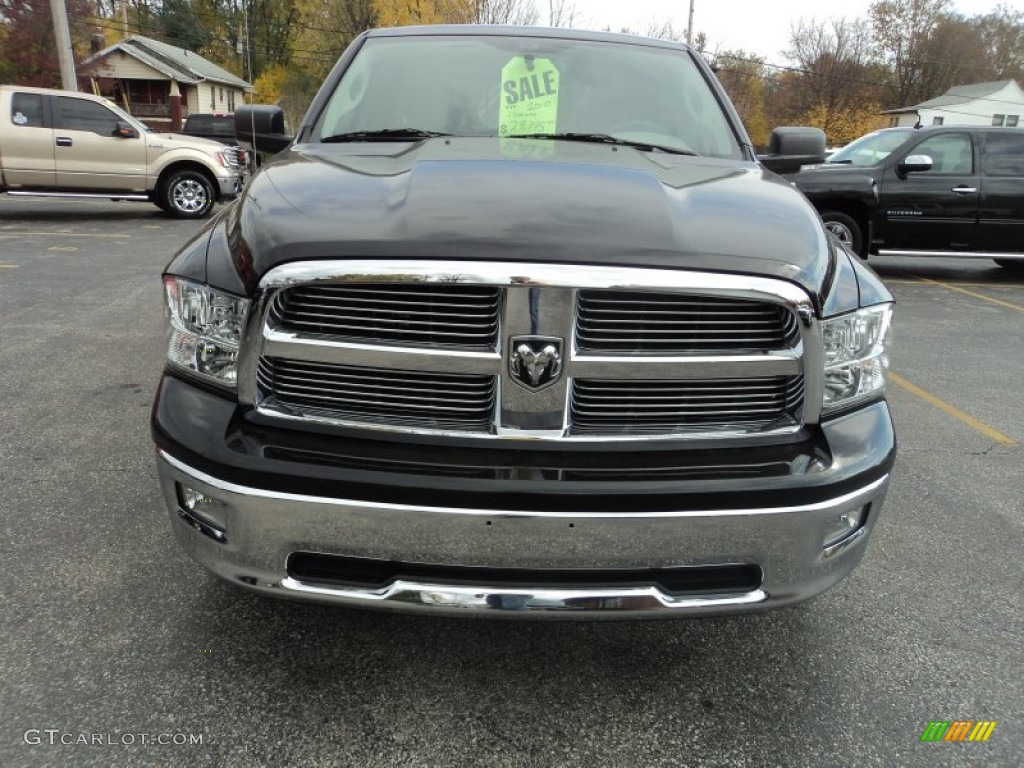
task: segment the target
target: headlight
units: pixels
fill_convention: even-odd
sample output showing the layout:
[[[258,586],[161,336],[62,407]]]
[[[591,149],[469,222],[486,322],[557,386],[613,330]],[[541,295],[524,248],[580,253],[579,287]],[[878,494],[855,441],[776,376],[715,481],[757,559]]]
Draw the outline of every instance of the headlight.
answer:
[[[248,300],[217,291],[206,286],[166,275],[164,279],[167,301],[168,339],[167,358],[172,365],[198,375],[204,379],[223,386],[235,387],[237,376],[237,361],[240,342],[249,305]]]
[[[824,392],[823,411],[828,412],[867,399],[884,389],[886,372],[889,366],[888,347],[892,308],[891,303],[867,308],[822,321],[824,363]]]

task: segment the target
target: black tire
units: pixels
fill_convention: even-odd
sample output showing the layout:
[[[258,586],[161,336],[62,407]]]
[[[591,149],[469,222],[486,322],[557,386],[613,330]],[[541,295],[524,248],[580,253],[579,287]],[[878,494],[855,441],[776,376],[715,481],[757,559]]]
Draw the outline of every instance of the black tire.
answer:
[[[865,256],[863,231],[860,226],[850,215],[837,211],[826,211],[821,213],[821,217],[827,229],[859,256],[863,258]]]
[[[159,190],[160,207],[176,218],[195,219],[206,217],[212,211],[216,198],[212,182],[201,172],[187,169],[171,173],[164,181]]]
[[[1024,272],[1024,260],[998,259],[994,259],[995,263],[1004,268],[1016,272]]]

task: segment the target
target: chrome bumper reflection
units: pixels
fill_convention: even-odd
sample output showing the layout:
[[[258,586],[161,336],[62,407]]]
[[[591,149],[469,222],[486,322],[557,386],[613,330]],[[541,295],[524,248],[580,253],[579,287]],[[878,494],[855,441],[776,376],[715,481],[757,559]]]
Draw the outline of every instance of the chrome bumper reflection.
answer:
[[[219,199],[224,200],[229,200],[238,196],[241,192],[243,185],[243,177],[240,175],[237,176],[223,177],[218,177],[218,183],[220,196]]]
[[[790,605],[823,592],[845,577],[858,563],[882,507],[889,482],[888,474],[854,491],[812,504],[781,507],[638,512],[540,511],[426,507],[286,493],[230,483],[203,473],[160,450],[157,459],[161,484],[176,536],[191,557],[225,580],[263,594],[353,606],[459,615],[641,618],[722,613]],[[432,583],[430,578],[398,578],[388,584],[367,586],[299,580],[287,570],[288,557],[301,550],[353,557],[444,565],[529,569],[606,569],[705,566],[740,563],[756,565],[764,575],[760,583],[732,592],[665,592],[656,585],[637,584],[580,586],[519,585],[514,587]],[[180,515],[179,483],[211,498],[210,507],[200,513],[205,523],[225,533],[223,539],[212,538]],[[822,543],[838,515],[867,506],[869,510],[863,529],[827,550]]]
[[[706,595],[681,597],[668,595],[653,587],[610,589],[490,589],[397,581],[384,590],[366,590],[349,587],[329,587],[304,583],[287,576],[280,584],[283,589],[312,596],[332,598],[369,607],[381,607],[386,604],[399,608],[421,606],[459,610],[505,612],[558,612],[567,613],[600,611],[629,612],[690,611],[702,612],[706,609],[756,604],[768,599],[761,589],[737,595]]]

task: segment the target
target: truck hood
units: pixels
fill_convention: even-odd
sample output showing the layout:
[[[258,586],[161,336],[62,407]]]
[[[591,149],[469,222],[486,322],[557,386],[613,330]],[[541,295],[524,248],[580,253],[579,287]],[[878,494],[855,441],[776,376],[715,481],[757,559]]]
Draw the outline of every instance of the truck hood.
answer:
[[[293,146],[255,175],[241,198],[213,229],[206,270],[210,283],[248,295],[265,272],[285,262],[308,259],[381,258],[532,261],[702,270],[776,276],[799,284],[818,300],[834,269],[834,253],[813,208],[790,184],[753,163],[638,151],[631,148],[557,141],[452,138],[415,142]]]

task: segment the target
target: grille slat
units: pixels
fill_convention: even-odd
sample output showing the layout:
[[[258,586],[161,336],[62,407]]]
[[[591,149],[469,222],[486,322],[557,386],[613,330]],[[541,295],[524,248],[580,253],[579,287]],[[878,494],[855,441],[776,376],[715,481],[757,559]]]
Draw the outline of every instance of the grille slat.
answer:
[[[802,401],[803,377],[766,377],[761,379],[682,381],[673,382],[643,381],[577,380],[573,382],[571,397],[571,419],[574,433],[588,434],[605,433],[610,434],[744,428],[754,430],[776,424],[782,419],[793,418]]]
[[[303,286],[287,289],[276,298],[271,315],[280,328],[300,333],[387,345],[422,345],[472,349],[493,349],[497,342],[500,289],[476,286],[436,285],[365,284],[350,286],[334,285]]]
[[[490,428],[495,401],[495,384],[493,376],[450,374],[425,374],[414,371],[391,371],[263,357],[259,362],[257,378],[262,395],[282,405],[343,420],[478,431]]]
[[[582,352],[613,354],[647,354],[738,353],[791,348],[798,336],[798,327],[794,316],[789,310],[779,305],[722,297],[702,297],[652,292],[587,290],[580,291],[577,312],[576,345]]]

